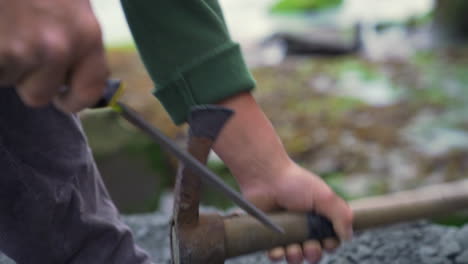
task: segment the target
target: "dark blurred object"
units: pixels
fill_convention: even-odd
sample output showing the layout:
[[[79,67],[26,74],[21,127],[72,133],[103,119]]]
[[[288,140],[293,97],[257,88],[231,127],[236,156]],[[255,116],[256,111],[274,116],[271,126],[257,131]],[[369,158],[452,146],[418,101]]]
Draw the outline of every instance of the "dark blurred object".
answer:
[[[110,106],[111,108],[113,104],[117,102],[118,98],[119,99],[123,92],[123,88],[121,80],[117,79],[109,79],[106,84],[106,88],[105,88],[103,97],[91,108],[93,109],[104,108]]]
[[[466,42],[468,39],[468,20],[466,17],[468,10],[468,1],[464,0],[437,0],[434,13],[434,25],[436,32],[440,38],[444,41],[453,42]]]
[[[334,56],[345,55],[359,52],[362,47],[362,25],[359,23],[354,26],[354,36],[351,43],[346,43],[341,40],[336,40],[332,41],[323,39],[318,36],[307,36],[297,35],[290,33],[282,32],[276,33],[269,37],[264,42],[264,44],[268,44],[271,42],[280,42],[284,47],[286,55],[315,55]]]

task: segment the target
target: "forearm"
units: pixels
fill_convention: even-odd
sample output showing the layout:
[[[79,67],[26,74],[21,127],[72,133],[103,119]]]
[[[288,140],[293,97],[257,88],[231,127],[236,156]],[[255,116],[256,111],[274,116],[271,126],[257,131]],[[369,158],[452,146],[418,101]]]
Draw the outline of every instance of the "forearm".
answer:
[[[242,93],[218,103],[235,111],[233,118],[226,125],[214,146],[215,151],[230,169],[238,181],[243,191],[254,188],[256,186],[268,184],[278,175],[288,167],[292,163],[283,146],[272,125],[250,93]]]

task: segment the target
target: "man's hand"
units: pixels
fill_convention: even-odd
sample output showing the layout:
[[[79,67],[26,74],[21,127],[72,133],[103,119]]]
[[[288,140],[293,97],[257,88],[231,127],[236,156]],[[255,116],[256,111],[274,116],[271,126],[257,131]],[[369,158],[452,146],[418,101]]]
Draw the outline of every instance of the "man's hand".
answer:
[[[348,240],[352,235],[351,223],[352,221],[352,214],[346,203],[340,198],[316,175],[302,168],[295,163],[291,163],[289,167],[279,173],[274,178],[277,180],[260,185],[243,188],[244,195],[251,201],[265,211],[274,211],[280,209],[286,209],[289,211],[298,211],[307,212],[312,210],[325,216],[333,221],[334,228],[341,240]],[[329,238],[322,241],[308,241],[301,245],[297,244],[291,245],[285,248],[277,248],[270,251],[269,256],[272,261],[282,260],[285,256],[289,263],[302,263],[304,258],[310,263],[315,263],[319,261],[322,255],[322,248],[328,251],[332,251],[339,245],[339,241],[333,238]]]
[[[299,166],[291,160],[285,151],[283,146],[274,129],[259,107],[250,93],[243,93],[219,103],[236,111],[235,115],[227,124],[221,133],[214,146],[215,151],[227,165],[237,180],[244,195],[261,209],[271,211],[282,209],[305,212],[314,211],[325,216],[332,221],[335,230],[341,240],[348,240],[352,235],[352,212],[346,203],[340,198],[317,176]],[[301,245],[290,245],[284,249],[282,248],[273,249],[269,254],[271,260],[282,260],[285,256],[289,263],[301,263],[304,258],[311,263],[315,263],[320,259],[322,252],[322,247],[326,250],[332,250],[338,246],[339,242],[334,239],[326,239],[322,241],[308,241]]]
[[[61,109],[68,112],[76,112],[93,104],[101,97],[108,76],[108,72],[101,35],[100,27],[93,13],[89,0],[77,0],[73,1],[61,0],[0,0],[0,85],[14,85],[24,103],[32,107],[38,107],[46,105],[53,101]],[[68,88],[64,92],[64,84]]]

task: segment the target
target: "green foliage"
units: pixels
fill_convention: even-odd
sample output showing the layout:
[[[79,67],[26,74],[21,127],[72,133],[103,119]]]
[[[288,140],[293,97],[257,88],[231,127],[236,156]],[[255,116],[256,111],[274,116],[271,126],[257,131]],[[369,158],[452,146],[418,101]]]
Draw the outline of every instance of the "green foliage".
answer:
[[[344,187],[343,189],[344,184],[344,180],[345,176],[342,172],[332,172],[328,173],[324,173],[320,175],[326,183],[341,197],[346,200],[350,200],[355,198],[348,194]]]
[[[292,102],[288,107],[288,110],[293,110],[297,112],[305,113],[310,114],[315,114],[326,113],[328,117],[332,118],[334,120],[341,117],[346,113],[361,106],[366,105],[358,99],[353,98],[345,96],[336,96],[334,97],[324,97],[320,98],[315,101]]]
[[[459,213],[443,216],[435,219],[434,222],[442,225],[451,226],[455,226],[459,227],[464,225],[468,223],[468,213],[464,212],[465,213]]]
[[[371,196],[375,196],[387,194],[389,192],[387,184],[383,181],[379,181],[372,184],[366,189],[364,193],[360,194],[352,194],[347,190],[346,185],[346,173],[339,171],[333,172],[323,173],[320,175],[325,182],[336,192],[339,196],[348,201],[352,200]]]
[[[410,29],[420,27],[428,24],[433,21],[433,11],[430,11],[425,13],[417,15],[411,16],[408,18],[402,21],[398,20],[385,20],[381,21],[376,24],[376,30],[381,31],[394,27],[398,27],[400,28],[404,27]]]
[[[330,74],[339,76],[341,74],[348,72],[358,72],[361,78],[365,81],[369,81],[377,79],[384,77],[383,73],[378,69],[376,65],[365,62],[365,61],[353,59],[344,59],[346,60],[337,61],[330,70]]]
[[[87,135],[89,144],[92,146],[93,154],[96,159],[100,159],[117,151],[124,145],[128,143],[132,136],[131,133],[127,133],[119,124],[119,115],[107,109],[96,110],[86,116],[82,122]]]
[[[161,175],[167,175],[173,173],[168,165],[168,161],[166,156],[161,148],[146,136],[141,136],[141,132],[135,129],[123,125],[119,115],[111,111],[105,110],[100,111],[96,111],[85,118],[82,122],[87,134],[89,143],[92,147],[94,156],[97,160],[117,152],[122,151],[138,158],[144,158],[153,170]]]
[[[454,62],[449,58],[444,57],[440,54],[426,51],[424,52],[418,52],[412,59],[412,61],[418,69],[422,75],[420,79],[418,89],[412,89],[407,92],[408,97],[413,103],[422,104],[429,104],[454,109],[467,106],[468,98],[466,95],[466,88],[468,85],[468,76],[466,73],[468,70],[468,64],[466,61]]]
[[[342,4],[343,0],[280,0],[271,8],[272,12],[279,12],[277,13],[286,12],[296,12],[315,11],[330,8],[336,7]]]
[[[170,168],[168,159],[166,154],[159,145],[155,143],[147,137],[133,137],[133,141],[128,144],[124,146],[124,151],[139,158],[143,157],[150,166],[151,169],[159,175],[164,175],[173,176],[173,170]],[[163,187],[171,187],[173,184],[173,179],[168,180],[163,180]]]
[[[412,91],[409,96],[413,101],[415,103],[430,104],[435,105],[444,106],[452,102],[451,98],[446,93],[444,90],[438,87],[430,87],[423,90],[420,90]]]
[[[226,196],[219,192],[213,189],[209,186],[203,186],[201,201],[201,203],[205,205],[214,206],[218,208],[226,209],[231,208],[235,206],[233,202],[229,200]],[[239,188],[236,181],[234,177],[230,172],[226,165],[221,161],[216,160],[212,160],[208,162],[208,167],[215,173],[222,178],[225,183],[239,192]]]
[[[426,25],[433,21],[434,15],[434,11],[432,10],[422,15],[420,15],[411,17],[405,21],[405,26],[411,28],[419,27],[425,25]]]
[[[93,151],[94,156],[98,164],[102,161],[113,159],[123,159],[126,167],[131,171],[146,172],[148,177],[157,176],[157,184],[154,185],[154,191],[147,193],[142,203],[132,208],[118,208],[126,213],[131,213],[152,212],[158,208],[161,193],[173,187],[174,181],[174,168],[172,168],[166,154],[159,145],[155,144],[152,140],[145,136],[139,131],[128,125],[114,112],[106,110],[99,110],[87,115],[82,122],[87,135],[88,141]],[[141,184],[147,186],[147,182],[140,178]],[[128,190],[129,194],[139,191],[136,189]],[[112,181],[112,176],[107,179]],[[110,171],[111,176],[113,171]]]

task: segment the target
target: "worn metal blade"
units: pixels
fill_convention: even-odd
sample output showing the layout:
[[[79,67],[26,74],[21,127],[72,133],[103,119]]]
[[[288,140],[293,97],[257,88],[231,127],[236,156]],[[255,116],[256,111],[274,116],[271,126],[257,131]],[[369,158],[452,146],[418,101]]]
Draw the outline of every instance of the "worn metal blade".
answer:
[[[150,124],[142,118],[140,114],[133,110],[122,102],[117,102],[118,108],[118,112],[127,120],[149,136],[164,149],[174,155],[195,173],[199,175],[203,181],[223,193],[231,200],[250,215],[268,227],[277,232],[284,233],[283,228],[273,222],[267,215],[229,186],[224,183],[219,177],[187,152],[179,148],[171,139],[166,136],[158,129]]]

